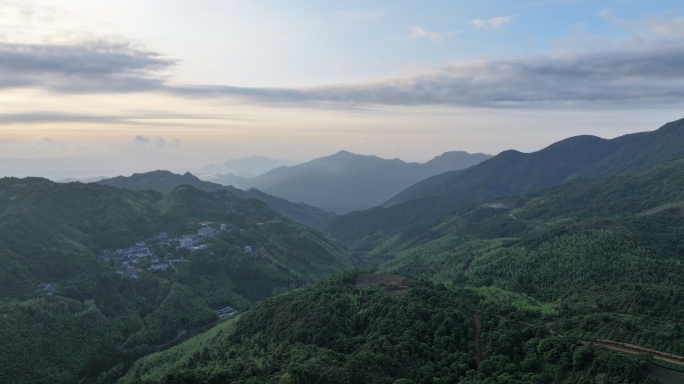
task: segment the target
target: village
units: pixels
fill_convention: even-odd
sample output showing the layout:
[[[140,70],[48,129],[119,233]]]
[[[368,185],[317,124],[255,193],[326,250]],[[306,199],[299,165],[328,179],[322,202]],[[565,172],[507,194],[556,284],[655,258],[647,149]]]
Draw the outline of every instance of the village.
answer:
[[[104,250],[98,257],[103,263],[109,263],[116,268],[116,273],[128,278],[135,279],[140,278],[145,269],[150,272],[156,271],[165,272],[172,262],[187,262],[183,259],[173,259],[174,255],[167,252],[163,257],[157,254],[150,248],[153,244],[160,247],[169,246],[173,243],[177,243],[176,250],[184,248],[193,251],[207,248],[208,244],[199,244],[206,239],[224,233],[230,233],[232,229],[227,228],[226,224],[220,224],[220,231],[212,227],[211,222],[203,221],[198,223],[201,227],[196,234],[186,234],[176,238],[170,238],[166,232],[162,232],[154,236],[138,242],[134,246],[113,250]]]
[[[215,310],[216,313],[219,318],[219,319],[236,315],[239,311],[229,306],[226,307]]]

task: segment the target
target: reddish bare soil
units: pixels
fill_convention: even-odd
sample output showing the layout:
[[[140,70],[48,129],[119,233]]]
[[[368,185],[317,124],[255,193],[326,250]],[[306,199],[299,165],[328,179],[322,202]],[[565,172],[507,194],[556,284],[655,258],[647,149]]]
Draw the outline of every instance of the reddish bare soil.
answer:
[[[684,216],[684,209],[682,209],[675,211],[674,215],[675,214],[677,216]]]
[[[356,288],[365,288],[383,285],[387,286],[390,293],[399,294],[405,294],[408,290],[408,286],[405,285],[407,278],[397,275],[384,275],[366,274],[358,277],[354,286]]]

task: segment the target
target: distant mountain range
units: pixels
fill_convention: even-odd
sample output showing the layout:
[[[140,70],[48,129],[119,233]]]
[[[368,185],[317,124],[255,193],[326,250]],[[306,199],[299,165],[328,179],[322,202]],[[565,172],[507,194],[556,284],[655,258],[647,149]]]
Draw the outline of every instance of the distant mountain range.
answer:
[[[231,159],[219,164],[210,164],[197,169],[194,173],[200,176],[204,175],[221,174],[232,174],[238,177],[250,178],[258,176],[278,167],[295,165],[296,163],[288,160],[278,159],[261,156],[252,156],[238,159]],[[211,179],[206,179],[210,181]]]
[[[202,190],[211,192],[215,191],[226,190],[243,199],[255,198],[262,201],[278,212],[302,223],[314,227],[319,227],[325,222],[335,217],[337,215],[303,203],[293,203],[282,198],[271,196],[256,189],[242,190],[232,187],[201,180],[188,172],[182,175],[166,171],[159,170],[151,172],[136,174],[127,177],[121,176],[98,181],[97,184],[107,185],[130,190],[153,190],[164,192],[171,190],[180,185],[189,185]]]
[[[357,155],[343,150],[333,155],[319,158],[294,166],[276,168],[254,178],[246,178],[235,175],[212,175],[210,181],[245,189],[253,187],[272,195],[281,197],[291,201],[302,202],[340,214],[372,207],[380,204],[411,185],[432,176],[448,171],[468,168],[490,158],[490,155],[480,153],[472,154],[465,152],[447,152],[425,163],[408,163],[398,159],[384,159],[374,156]]]
[[[579,136],[566,139],[534,153],[523,153],[513,150],[505,151],[490,159],[465,170],[446,172],[417,183],[376,207],[338,217],[326,224],[324,229],[345,240],[354,240],[374,231],[392,232],[421,221],[427,221],[465,203],[493,197],[525,193],[560,184],[565,181],[581,177],[597,177],[623,174],[640,170],[646,167],[676,159],[684,156],[684,119],[667,124],[656,131],[626,135],[610,140],[603,139],[593,136]]]
[[[56,182],[61,183],[78,182],[85,183],[91,183],[100,181],[109,178],[105,176],[97,176],[95,177],[88,177],[77,179],[79,178],[68,178],[57,180],[56,181]]]

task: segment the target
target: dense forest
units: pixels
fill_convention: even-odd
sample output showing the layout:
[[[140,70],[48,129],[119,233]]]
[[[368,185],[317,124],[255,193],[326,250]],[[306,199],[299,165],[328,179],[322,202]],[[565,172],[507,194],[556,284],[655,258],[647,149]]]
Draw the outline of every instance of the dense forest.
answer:
[[[208,334],[165,352],[152,355],[137,362],[122,383],[317,383],[486,383],[549,383],[553,382],[592,383],[612,383],[635,382],[646,361],[640,357],[624,355],[581,343],[574,339],[551,335],[543,326],[532,326],[499,317],[497,311],[490,306],[483,306],[483,297],[469,289],[452,290],[421,280],[402,281],[408,288],[394,290],[391,284],[359,287],[360,273],[345,273],[306,289],[292,292],[270,299],[238,319]]]
[[[335,273],[354,268],[349,255],[339,243],[314,230],[276,212],[259,200],[239,198],[226,191],[204,192],[189,186],[180,186],[168,192],[132,191],[94,184],[57,184],[44,179],[22,179],[6,178],[0,180],[0,329],[0,382],[27,383],[73,383],[83,378],[84,382],[113,382],[136,359],[205,331],[217,322],[216,308],[231,306],[241,312],[270,296],[312,283]],[[173,236],[197,232],[199,221],[227,224],[229,230],[206,240],[207,248],[194,251],[176,248],[178,242],[152,246],[156,254],[185,261],[173,264],[163,271],[145,271],[137,280],[116,273],[113,265],[97,259],[102,250],[128,246],[164,230]],[[40,283],[55,285],[53,292],[43,289]],[[253,246],[254,253],[245,253],[245,246]]]

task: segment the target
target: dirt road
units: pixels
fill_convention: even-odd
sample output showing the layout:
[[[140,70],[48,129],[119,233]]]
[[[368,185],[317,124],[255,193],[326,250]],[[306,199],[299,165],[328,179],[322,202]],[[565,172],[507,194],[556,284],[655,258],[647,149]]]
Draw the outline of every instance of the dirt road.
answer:
[[[482,360],[482,347],[480,337],[482,329],[482,323],[481,318],[478,313],[472,315],[475,322],[475,334],[473,338],[473,341],[475,345],[475,355],[476,363],[478,367]]]

